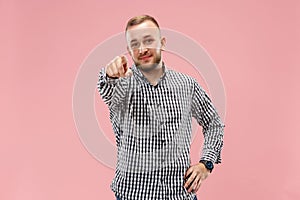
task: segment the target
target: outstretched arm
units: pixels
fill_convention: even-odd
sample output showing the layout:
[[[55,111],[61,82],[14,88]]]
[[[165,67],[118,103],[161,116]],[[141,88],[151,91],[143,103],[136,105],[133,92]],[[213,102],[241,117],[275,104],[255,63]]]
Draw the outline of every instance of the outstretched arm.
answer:
[[[112,108],[121,103],[125,96],[126,86],[126,81],[122,80],[121,78],[129,76],[133,75],[132,74],[131,70],[128,68],[127,64],[127,60],[125,56],[118,56],[112,60],[105,68],[101,68],[97,85],[97,89],[105,103],[110,107],[108,108]]]

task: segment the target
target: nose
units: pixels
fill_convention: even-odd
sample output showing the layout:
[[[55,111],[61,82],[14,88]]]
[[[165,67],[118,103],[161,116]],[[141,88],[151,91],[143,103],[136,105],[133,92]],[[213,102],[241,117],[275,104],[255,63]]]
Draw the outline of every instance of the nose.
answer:
[[[139,53],[143,53],[143,52],[147,51],[147,47],[145,47],[142,43],[139,48]]]

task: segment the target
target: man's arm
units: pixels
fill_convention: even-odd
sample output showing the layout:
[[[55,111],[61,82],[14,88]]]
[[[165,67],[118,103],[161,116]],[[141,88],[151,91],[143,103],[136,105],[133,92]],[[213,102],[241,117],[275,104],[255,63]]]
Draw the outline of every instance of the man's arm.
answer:
[[[208,95],[196,81],[194,84],[194,92],[192,106],[192,112],[193,116],[202,127],[203,128],[204,142],[201,159],[199,160],[205,160],[210,161],[214,163],[221,163],[221,151],[223,146],[224,126],[222,122],[220,117],[217,112]]]
[[[116,99],[120,98],[123,95],[115,95],[116,91],[115,91],[118,80],[119,82],[118,78],[111,78],[107,76],[105,68],[101,68],[99,74],[99,76],[97,86],[98,91],[104,102],[110,107],[111,107],[114,101],[116,104]],[[121,92],[117,92],[117,94],[119,93]],[[116,96],[118,97],[113,97]]]
[[[97,85],[98,92],[99,92],[101,96],[104,101],[109,107],[111,109],[117,105],[119,105],[125,97],[126,87],[127,87],[126,80],[120,78],[124,77],[132,75],[132,74],[131,70],[127,68],[127,61],[125,57],[123,56],[118,56],[109,63],[105,68],[101,68]]]
[[[194,84],[194,92],[192,101],[192,115],[203,128],[204,142],[201,159],[202,160],[210,161],[214,163],[221,163],[221,152],[223,145],[224,125],[213,104],[206,92],[202,88],[196,81]]]
[[[202,155],[200,160],[209,161],[213,163],[221,163],[221,152],[223,145],[224,125],[221,120],[209,97],[199,84],[195,80],[192,101],[192,115],[203,128],[204,139],[204,143],[202,151]],[[201,161],[188,169],[184,177],[186,180],[184,187],[190,192],[196,193],[199,189],[203,180],[205,180],[211,172],[206,167]]]

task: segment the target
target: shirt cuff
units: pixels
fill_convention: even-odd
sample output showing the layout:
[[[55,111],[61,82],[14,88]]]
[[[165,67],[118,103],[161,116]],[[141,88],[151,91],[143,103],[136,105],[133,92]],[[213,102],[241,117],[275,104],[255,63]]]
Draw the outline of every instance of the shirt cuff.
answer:
[[[204,149],[202,153],[202,155],[200,160],[203,160],[210,161],[216,164],[221,163],[221,159],[220,152],[219,153],[209,149]]]
[[[105,68],[104,67],[100,69],[99,76],[99,83],[102,88],[106,83],[111,84],[115,84],[118,80],[118,78],[112,78],[107,76]]]

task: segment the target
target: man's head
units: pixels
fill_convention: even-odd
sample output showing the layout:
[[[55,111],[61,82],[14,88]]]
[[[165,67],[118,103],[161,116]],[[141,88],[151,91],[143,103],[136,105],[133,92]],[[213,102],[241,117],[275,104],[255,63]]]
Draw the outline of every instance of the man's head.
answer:
[[[136,66],[145,71],[149,71],[155,68],[159,64],[161,63],[161,51],[165,48],[166,39],[162,37],[160,31],[159,26],[157,22],[153,17],[146,15],[142,15],[133,18],[128,21],[126,28],[126,32],[127,48]]]

